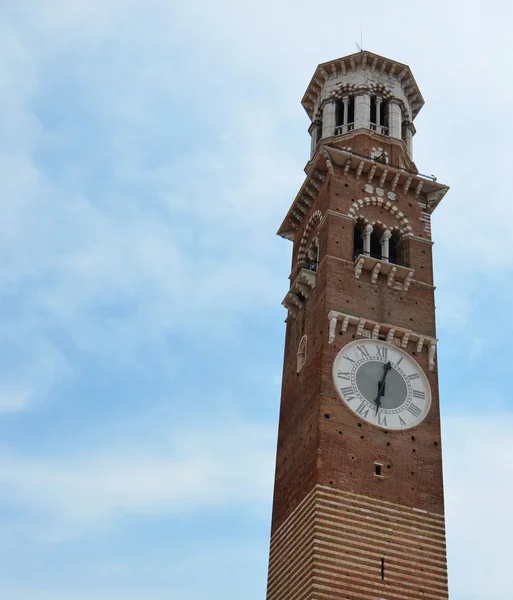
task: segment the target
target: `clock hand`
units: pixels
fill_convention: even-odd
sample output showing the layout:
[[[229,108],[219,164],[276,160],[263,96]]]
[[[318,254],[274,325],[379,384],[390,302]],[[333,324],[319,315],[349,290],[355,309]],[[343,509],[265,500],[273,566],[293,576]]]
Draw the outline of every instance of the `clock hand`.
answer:
[[[381,380],[378,385],[378,393],[375,401],[376,405],[376,414],[378,413],[381,403],[381,398],[383,394],[385,388],[385,384],[386,378],[388,373],[392,367],[390,360],[384,366],[384,372]]]

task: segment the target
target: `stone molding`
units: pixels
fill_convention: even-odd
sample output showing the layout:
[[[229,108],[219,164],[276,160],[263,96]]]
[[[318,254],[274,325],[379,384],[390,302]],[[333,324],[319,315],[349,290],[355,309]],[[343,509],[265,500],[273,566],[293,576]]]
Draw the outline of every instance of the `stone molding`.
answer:
[[[414,332],[406,328],[400,327],[385,323],[381,323],[371,319],[332,310],[328,313],[329,325],[329,344],[333,344],[335,339],[337,323],[341,323],[340,333],[344,333],[350,324],[356,326],[356,334],[359,336],[374,339],[379,339],[379,335],[386,335],[386,342],[402,348],[406,349],[409,343],[416,344],[416,352],[420,354],[425,345],[428,350],[428,355],[429,371],[434,372],[435,356],[438,339],[419,332]]]

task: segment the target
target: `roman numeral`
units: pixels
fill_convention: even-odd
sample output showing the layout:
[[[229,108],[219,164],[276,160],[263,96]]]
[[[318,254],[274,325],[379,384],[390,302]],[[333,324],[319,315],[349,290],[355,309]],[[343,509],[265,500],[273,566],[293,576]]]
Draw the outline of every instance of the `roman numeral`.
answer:
[[[397,366],[399,366],[402,361],[403,361],[404,357],[400,357],[400,358],[396,363]]]
[[[413,390],[413,395],[416,399],[417,398],[424,400],[425,398],[425,392],[416,390]]]
[[[337,373],[337,377],[341,379],[348,380],[350,380],[350,373],[348,372],[343,372],[340,370],[338,370]]]
[[[357,346],[357,350],[361,353],[362,357],[368,357],[369,355],[369,353],[366,347],[364,346]]]
[[[409,380],[411,381],[416,379],[420,379],[418,378],[420,377],[418,373],[414,373],[414,374],[408,376]]]
[[[349,357],[350,356],[344,355],[343,358],[354,364],[356,361]]]
[[[349,386],[344,388],[340,388],[340,390],[342,394],[346,401],[351,401],[355,399],[356,395],[352,387]]]
[[[400,423],[402,426],[406,426],[406,422],[402,419],[400,415],[399,416],[398,414]]]
[[[421,409],[414,404],[413,403],[408,406],[407,411],[414,415],[417,419],[419,417],[422,411]]]
[[[385,416],[384,414],[382,419],[379,417],[381,417],[380,413],[378,413],[378,425],[387,427],[387,421],[386,414]]]
[[[364,418],[367,418],[367,416],[369,412],[370,409],[363,403],[361,403],[359,407],[356,410],[356,412]]]
[[[377,356],[383,358],[383,359],[387,359],[388,348],[376,346],[377,352]]]

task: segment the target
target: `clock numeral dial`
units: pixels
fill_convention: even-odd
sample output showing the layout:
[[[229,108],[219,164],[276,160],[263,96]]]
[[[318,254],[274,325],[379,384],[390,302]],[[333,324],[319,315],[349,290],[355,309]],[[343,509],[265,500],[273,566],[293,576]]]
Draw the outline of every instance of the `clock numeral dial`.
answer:
[[[340,390],[344,398],[347,402],[354,400],[356,398],[356,394],[351,386],[347,386],[349,387],[340,388]]]
[[[431,401],[431,390],[425,373],[410,354],[400,347],[375,339],[360,339],[351,342],[339,351],[333,365],[333,379],[335,387],[343,405],[359,419],[366,421],[374,426],[390,430],[406,430],[419,425],[429,412]]]
[[[363,403],[361,403],[359,407],[355,409],[358,414],[364,418],[367,418],[370,411],[370,409]]]
[[[417,418],[421,415],[422,411],[418,406],[413,403],[408,406],[407,411],[413,415]]]
[[[387,348],[383,346],[376,346],[376,350],[377,350],[376,356],[381,357],[379,358],[387,359],[388,357],[388,348]]]

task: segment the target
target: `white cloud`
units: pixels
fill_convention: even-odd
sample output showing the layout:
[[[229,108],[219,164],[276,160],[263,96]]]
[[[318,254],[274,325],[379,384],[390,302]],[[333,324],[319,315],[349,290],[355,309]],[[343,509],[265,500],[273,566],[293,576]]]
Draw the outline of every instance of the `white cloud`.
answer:
[[[28,517],[53,523],[51,527],[43,526],[42,535],[70,536],[129,516],[151,514],[174,515],[199,509],[214,509],[228,506],[258,510],[260,502],[270,502],[274,455],[274,428],[259,424],[231,420],[213,423],[206,429],[169,430],[171,441],[167,444],[155,443],[155,435],[136,446],[132,440],[115,446],[88,448],[85,454],[71,454],[53,458],[23,457],[5,447],[0,455],[0,483],[3,488],[4,501],[25,510]],[[160,432],[166,425],[161,421],[157,427]]]
[[[471,599],[503,600],[509,585],[509,566],[511,555],[511,541],[513,534],[513,515],[511,511],[511,496],[513,492],[513,417],[512,413],[485,415],[465,414],[447,416],[443,421],[444,465],[449,563],[449,581],[454,598]],[[482,402],[489,402],[484,394]]]

